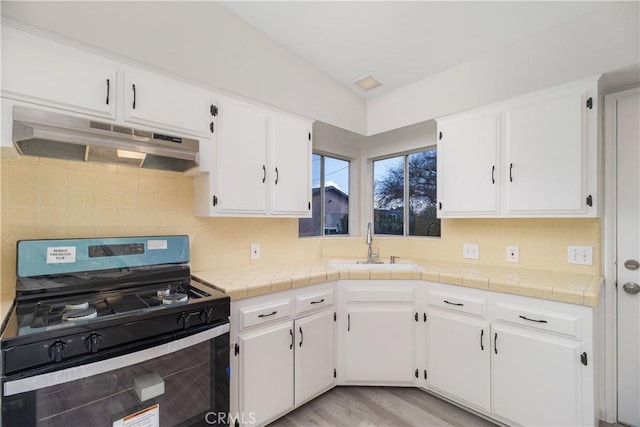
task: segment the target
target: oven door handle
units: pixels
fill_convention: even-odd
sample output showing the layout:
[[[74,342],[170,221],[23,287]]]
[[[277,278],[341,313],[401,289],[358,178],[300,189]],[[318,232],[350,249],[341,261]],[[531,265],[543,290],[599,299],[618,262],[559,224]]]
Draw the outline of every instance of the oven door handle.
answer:
[[[227,322],[201,332],[173,341],[135,352],[95,362],[30,377],[18,379],[13,381],[9,380],[4,383],[4,397],[32,391],[96,375],[141,363],[151,359],[176,352],[229,333],[229,323]]]

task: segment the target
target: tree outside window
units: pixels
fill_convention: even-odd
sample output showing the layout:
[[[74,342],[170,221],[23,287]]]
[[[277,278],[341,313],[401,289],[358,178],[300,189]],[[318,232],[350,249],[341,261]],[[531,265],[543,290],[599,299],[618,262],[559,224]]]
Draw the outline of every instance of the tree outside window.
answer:
[[[440,221],[437,217],[437,151],[434,149],[386,159],[377,160],[373,162],[374,194],[374,233],[381,234],[420,236],[440,236]]]

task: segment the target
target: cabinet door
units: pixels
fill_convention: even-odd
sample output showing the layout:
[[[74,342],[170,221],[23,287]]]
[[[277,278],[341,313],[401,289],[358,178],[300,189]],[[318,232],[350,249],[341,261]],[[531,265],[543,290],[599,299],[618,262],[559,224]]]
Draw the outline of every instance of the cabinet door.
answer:
[[[262,328],[254,332],[239,334],[240,351],[239,358],[239,408],[244,420],[251,421],[252,424],[261,424],[293,408],[294,402],[294,383],[293,346],[294,342],[292,321],[275,326]]]
[[[211,118],[211,101],[209,93],[205,91],[178,81],[139,70],[125,72],[124,103],[124,117],[126,121],[145,125],[170,131],[185,133],[205,137],[209,137]]]
[[[573,426],[582,425],[581,412],[581,380],[580,343],[533,332],[520,328],[512,328],[493,325],[491,339],[492,345],[493,395],[493,414],[522,425],[551,426]]]
[[[428,385],[461,399],[490,413],[490,397],[491,393],[490,384],[490,332],[489,323],[471,319],[462,316],[441,314],[433,311],[429,311],[427,323],[427,361]]]
[[[295,403],[298,405],[320,392],[329,388],[334,383],[334,352],[335,348],[333,310],[326,310],[319,313],[305,317],[295,321],[296,342],[295,349]]]
[[[227,214],[267,214],[267,192],[266,188],[268,179],[267,162],[267,116],[266,112],[244,103],[226,98],[219,99],[219,113],[218,120],[219,132],[217,138],[217,163],[218,213]]]
[[[344,354],[345,382],[375,384],[383,383],[400,384],[413,384],[415,367],[415,329],[414,310],[413,306],[386,306],[381,305],[352,306],[347,308],[347,329],[344,340],[345,350]]]
[[[309,122],[274,114],[272,115],[271,128],[272,159],[271,164],[272,171],[271,214],[284,216],[311,217],[311,160],[312,152],[310,134],[311,136],[311,127]]]
[[[116,88],[116,67],[105,59],[87,52],[7,27],[2,28],[2,95],[11,98],[49,105],[59,108],[81,112],[102,117],[115,118]]]
[[[505,212],[509,214],[546,213],[586,213],[586,172],[587,168],[586,149],[586,117],[588,109],[585,104],[586,95],[578,93],[556,97],[536,103],[510,109],[506,113],[506,156],[505,185],[506,189]]]
[[[438,124],[438,161],[437,165],[438,183],[438,198],[441,205],[438,216],[443,217],[494,215],[498,213],[497,190],[499,183],[498,176],[499,122],[499,114],[495,113],[449,120]]]

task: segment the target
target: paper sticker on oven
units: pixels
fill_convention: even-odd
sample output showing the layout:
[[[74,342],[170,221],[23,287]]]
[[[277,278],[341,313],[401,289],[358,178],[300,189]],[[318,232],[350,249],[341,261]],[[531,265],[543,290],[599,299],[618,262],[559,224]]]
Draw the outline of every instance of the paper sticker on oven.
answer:
[[[76,247],[47,247],[47,264],[70,263],[76,263]]]
[[[150,250],[164,250],[168,248],[168,244],[167,240],[149,240],[147,243],[147,249]]]
[[[152,406],[125,417],[114,422],[112,427],[159,427],[159,403]]]

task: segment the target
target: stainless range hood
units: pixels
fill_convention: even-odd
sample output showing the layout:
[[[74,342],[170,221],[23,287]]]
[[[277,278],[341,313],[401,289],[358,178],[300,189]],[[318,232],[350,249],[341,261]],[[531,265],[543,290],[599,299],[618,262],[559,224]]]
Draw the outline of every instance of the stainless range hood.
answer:
[[[191,139],[138,129],[61,114],[18,106],[13,106],[13,142],[20,154],[24,155],[83,161],[122,164],[144,168],[178,171],[182,172],[198,165],[199,140]]]

